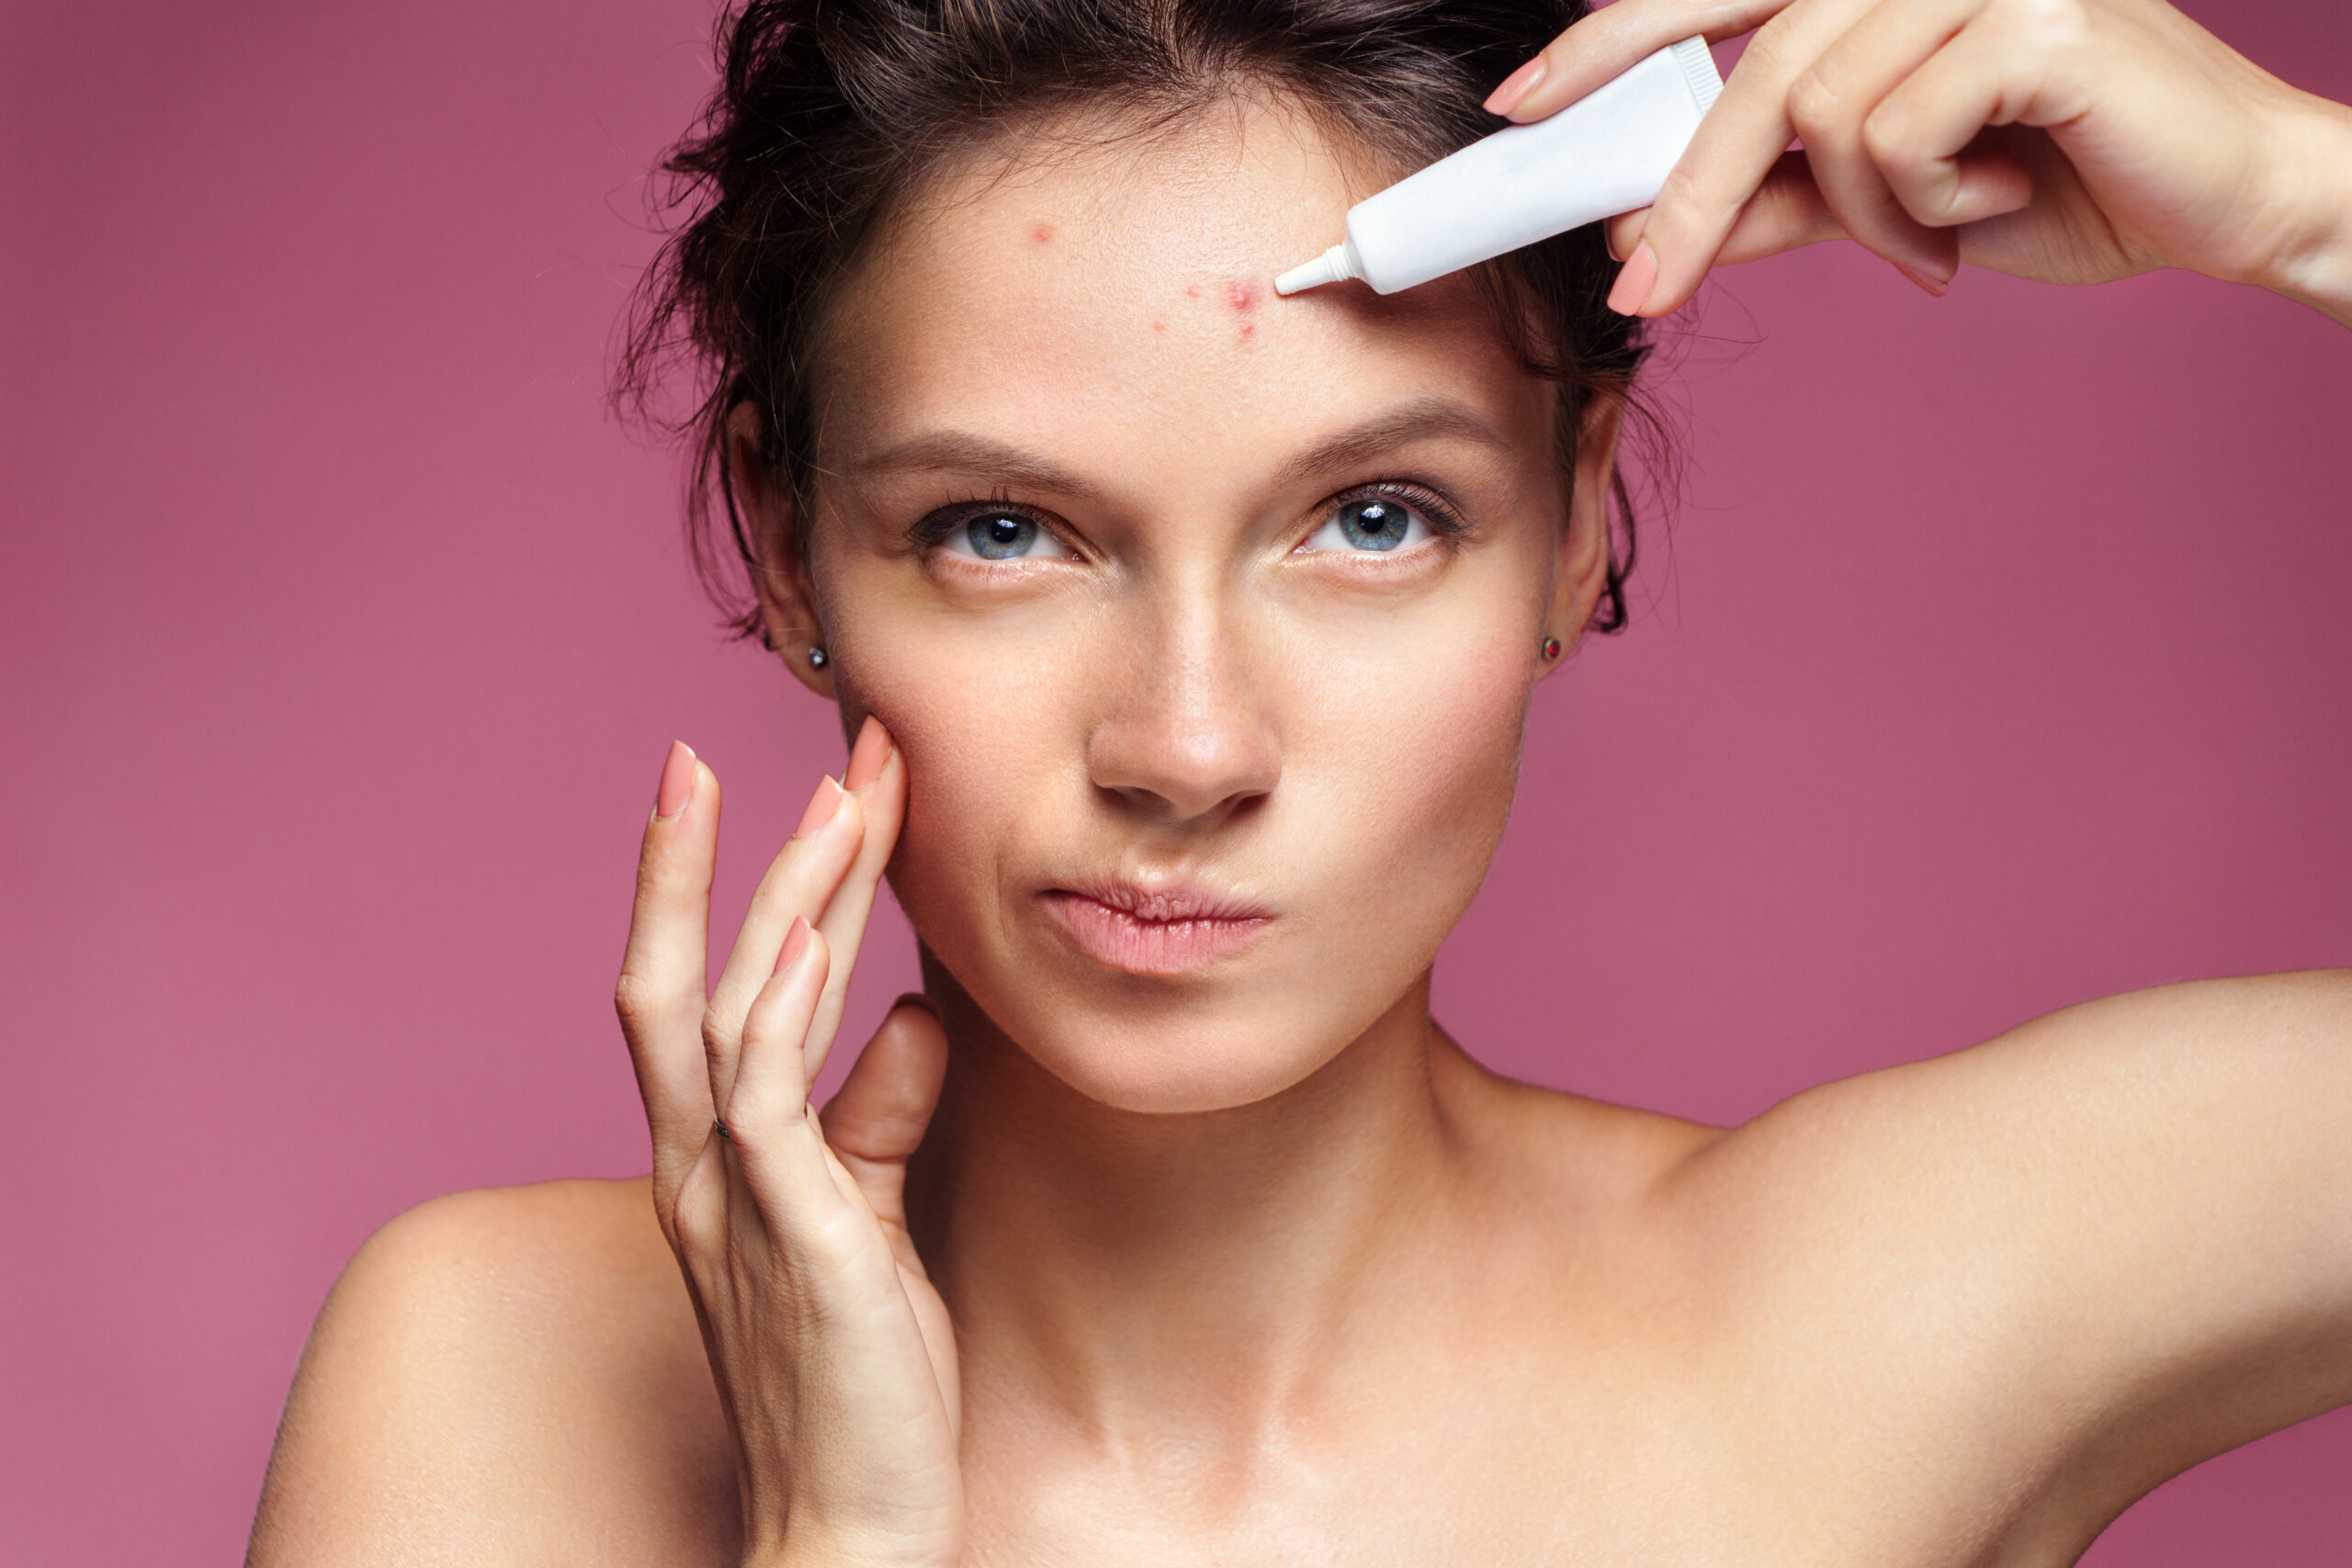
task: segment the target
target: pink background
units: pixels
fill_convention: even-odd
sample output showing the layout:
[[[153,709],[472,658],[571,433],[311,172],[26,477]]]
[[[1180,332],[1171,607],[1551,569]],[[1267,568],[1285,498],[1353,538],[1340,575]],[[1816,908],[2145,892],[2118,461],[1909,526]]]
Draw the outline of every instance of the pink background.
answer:
[[[673,461],[617,430],[600,404],[611,322],[649,243],[640,178],[707,84],[705,3],[12,4],[0,44],[6,532],[1,534],[0,998],[10,1070],[0,1109],[0,1561],[150,1565],[235,1558],[302,1334],[340,1264],[389,1215],[452,1188],[640,1169],[645,1138],[608,1002],[639,823],[670,737],[689,738],[730,784],[726,917],[841,744],[828,715],[752,651],[719,645],[678,548]],[[2352,336],[2275,298],[2177,276],[2073,293],[1973,274],[1934,303],[1861,254],[1825,249],[1730,275],[1684,346],[1690,482],[1671,537],[1653,531],[1632,635],[1591,648],[1540,696],[1520,811],[1495,875],[1440,967],[1441,1016],[1484,1058],[1517,1075],[1710,1119],[1738,1119],[1820,1079],[1965,1045],[2060,1003],[2179,976],[2352,962],[2352,532],[2346,525]],[[2158,1493],[2091,1553],[2099,1564],[2337,1563],[2352,1551],[2352,1418],[2342,1415],[2256,1445]],[[2253,57],[2312,88],[2352,97],[2352,26],[2340,6],[2273,4],[2200,10]],[[859,1018],[911,978],[910,942],[897,924],[876,942]]]

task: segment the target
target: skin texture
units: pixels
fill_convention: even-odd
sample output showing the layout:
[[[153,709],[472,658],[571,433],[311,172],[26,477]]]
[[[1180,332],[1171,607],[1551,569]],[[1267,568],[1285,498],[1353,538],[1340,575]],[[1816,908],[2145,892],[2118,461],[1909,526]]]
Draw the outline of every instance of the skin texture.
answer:
[[[1504,1082],[1467,1060],[1428,1016],[1428,963],[1482,875],[1510,805],[1528,694],[1594,604],[1611,425],[1600,410],[1565,486],[1549,441],[1549,393],[1512,367],[1464,288],[1267,299],[1268,275],[1324,244],[1366,175],[1280,105],[1241,101],[1159,137],[1004,144],[944,172],[865,262],[831,324],[813,515],[746,462],[742,476],[778,540],[765,610],[791,668],[842,707],[852,759],[775,860],[711,994],[703,986],[719,784],[684,751],[663,769],[617,998],[653,1134],[650,1178],[456,1195],[402,1215],[356,1258],[322,1314],[290,1400],[254,1538],[254,1562],[366,1562],[2045,1564],[2068,1562],[2133,1497],[2202,1458],[2352,1398],[2352,976],[2326,974],[2209,982],[2088,1003],[1959,1055],[1822,1087],[1728,1133]],[[806,1103],[885,868],[924,942],[928,1003],[896,1009],[820,1119]],[[1221,954],[1169,974],[1091,952],[1063,919],[1075,894],[1186,889],[1252,919]],[[1370,485],[1434,491],[1464,530],[1377,553],[1334,544],[1336,509]],[[1015,509],[1054,544],[1013,562],[964,557],[910,530],[964,503]],[[2138,82],[2182,120],[2237,113],[2239,96],[2158,71]],[[1625,0],[1609,17],[1694,30],[1664,5]],[[2281,229],[2324,232],[2341,211],[2317,207]],[[2264,211],[2289,175],[2240,184]],[[2279,145],[2324,143],[2326,115]],[[2334,251],[2297,277],[2342,276]]]

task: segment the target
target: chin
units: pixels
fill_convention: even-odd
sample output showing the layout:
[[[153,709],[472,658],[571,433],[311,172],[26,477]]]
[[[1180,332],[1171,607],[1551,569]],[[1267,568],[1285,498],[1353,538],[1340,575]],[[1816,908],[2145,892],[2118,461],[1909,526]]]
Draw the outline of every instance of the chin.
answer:
[[[1328,1066],[1385,1010],[1371,997],[1305,982],[1272,954],[1256,954],[1180,977],[1136,975],[1074,957],[1053,942],[1016,958],[959,948],[951,933],[916,919],[924,941],[926,981],[935,995],[961,994],[1009,1047],[1080,1098],[1104,1107],[1130,1113],[1175,1116],[1225,1111],[1275,1099]]]
[[[1249,1009],[1250,1019],[1202,1017],[1205,1010],[1193,1007],[1164,1010],[1131,1005],[1115,1012],[1076,1008],[1022,1030],[1009,1030],[1023,1052],[1072,1091],[1106,1107],[1138,1114],[1182,1115],[1224,1111],[1268,1100],[1296,1086],[1330,1062],[1349,1043],[1343,1032],[1323,1040],[1313,1021],[1270,1017],[1263,1010]]]

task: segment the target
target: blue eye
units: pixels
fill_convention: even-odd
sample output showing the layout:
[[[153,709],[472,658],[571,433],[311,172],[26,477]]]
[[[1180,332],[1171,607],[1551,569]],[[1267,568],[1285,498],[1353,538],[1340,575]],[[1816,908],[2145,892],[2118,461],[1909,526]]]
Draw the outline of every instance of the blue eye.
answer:
[[[979,513],[949,529],[940,542],[948,552],[985,560],[1068,558],[1070,553],[1051,532],[1042,527],[1031,517],[1006,509]]]
[[[1345,501],[1304,545],[1310,551],[1386,552],[1425,542],[1433,536],[1428,522],[1408,505],[1395,498],[1373,497]]]

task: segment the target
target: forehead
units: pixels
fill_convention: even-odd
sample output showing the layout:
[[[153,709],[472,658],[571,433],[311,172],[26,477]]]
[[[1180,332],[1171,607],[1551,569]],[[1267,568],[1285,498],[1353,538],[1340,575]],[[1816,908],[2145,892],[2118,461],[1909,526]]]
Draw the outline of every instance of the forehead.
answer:
[[[825,348],[821,441],[828,459],[939,428],[1114,465],[1182,446],[1197,468],[1223,460],[1246,469],[1322,433],[1418,399],[1462,401],[1497,429],[1531,436],[1543,461],[1552,389],[1523,372],[1501,343],[1488,305],[1463,276],[1385,299],[1351,284],[1283,299],[1272,292],[1272,276],[1336,242],[1349,205],[1385,182],[1296,112],[1236,99],[1174,127],[1143,132],[1082,125],[1040,130],[1011,149],[953,166],[910,204],[842,292]]]

